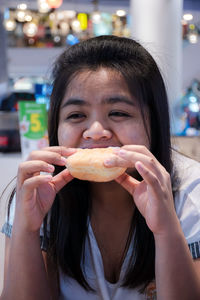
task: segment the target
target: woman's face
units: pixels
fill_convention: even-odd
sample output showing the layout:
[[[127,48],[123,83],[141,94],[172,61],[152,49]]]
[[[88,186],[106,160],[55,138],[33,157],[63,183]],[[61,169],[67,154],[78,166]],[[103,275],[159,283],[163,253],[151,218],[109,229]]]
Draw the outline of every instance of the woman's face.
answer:
[[[138,104],[134,98],[130,93],[127,85],[122,76],[117,71],[101,68],[96,71],[85,70],[76,75],[69,84],[60,108],[59,116],[58,135],[59,145],[76,148],[91,148],[115,146],[119,147],[130,144],[137,145],[144,145],[148,148],[150,147],[148,138]],[[146,111],[147,124],[149,128],[148,114]]]

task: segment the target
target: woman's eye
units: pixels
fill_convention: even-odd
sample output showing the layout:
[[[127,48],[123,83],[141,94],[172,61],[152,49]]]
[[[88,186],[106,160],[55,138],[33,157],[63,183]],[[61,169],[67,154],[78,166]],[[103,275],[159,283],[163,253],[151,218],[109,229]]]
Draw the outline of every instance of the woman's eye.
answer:
[[[69,117],[68,115],[66,119],[69,120],[76,120],[74,121],[78,120],[77,121],[82,119],[85,118],[85,114],[81,113],[73,113],[69,115]]]
[[[109,114],[109,116],[114,117],[122,117],[120,118],[125,117],[130,117],[130,115],[128,113],[119,111],[111,111]]]

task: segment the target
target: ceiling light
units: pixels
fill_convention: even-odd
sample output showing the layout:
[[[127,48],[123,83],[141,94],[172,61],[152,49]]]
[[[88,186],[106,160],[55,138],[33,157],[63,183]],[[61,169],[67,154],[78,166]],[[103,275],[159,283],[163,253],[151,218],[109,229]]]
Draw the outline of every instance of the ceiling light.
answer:
[[[25,17],[25,21],[28,22],[32,21],[32,19],[33,19],[31,15],[26,15]]]
[[[46,1],[51,8],[57,8],[61,6],[63,1],[64,0],[46,0]]]
[[[4,21],[4,25],[7,31],[13,31],[16,27],[16,22],[15,21],[11,19],[8,19]]]
[[[46,1],[47,0],[38,0],[38,9],[40,13],[48,13],[50,9],[50,7]]]
[[[96,11],[92,13],[92,21],[95,25],[96,24],[100,23],[101,19],[101,14],[97,11]]]
[[[26,14],[24,10],[20,10],[18,11],[17,12],[17,20],[20,22],[24,22],[25,20],[25,18]]]
[[[65,36],[66,35],[69,33],[70,27],[69,29],[69,24],[66,22],[64,21],[60,23],[60,26],[61,34]]]
[[[124,10],[117,10],[116,13],[117,16],[122,17],[126,15],[126,11]]]
[[[73,31],[77,33],[81,31],[80,22],[76,19],[71,22],[71,26],[73,30]]]
[[[23,26],[23,30],[24,34],[28,36],[29,37],[33,37],[37,34],[38,28],[38,26],[34,23],[27,23]]]
[[[193,19],[193,15],[191,14],[184,14],[183,17],[184,20],[187,21],[191,21]]]
[[[23,3],[20,4],[16,7],[20,10],[26,10],[27,8],[27,4]]]
[[[194,44],[198,42],[198,34],[196,33],[189,33],[188,35],[188,39],[190,43]]]
[[[64,14],[66,18],[75,18],[76,14],[76,11],[72,10],[68,10],[64,11]]]

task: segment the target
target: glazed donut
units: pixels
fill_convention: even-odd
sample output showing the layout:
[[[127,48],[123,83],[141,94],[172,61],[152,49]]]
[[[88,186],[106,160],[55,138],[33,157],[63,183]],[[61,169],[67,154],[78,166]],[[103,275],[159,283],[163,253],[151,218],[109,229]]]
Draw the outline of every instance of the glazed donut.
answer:
[[[67,157],[67,162],[66,166],[69,171],[73,177],[83,180],[99,182],[107,182],[113,180],[125,172],[126,168],[118,167],[110,167],[112,168],[105,167],[103,163],[105,159],[109,158],[109,157],[114,155],[112,146],[108,148],[103,148],[83,149],[79,149],[73,154]]]

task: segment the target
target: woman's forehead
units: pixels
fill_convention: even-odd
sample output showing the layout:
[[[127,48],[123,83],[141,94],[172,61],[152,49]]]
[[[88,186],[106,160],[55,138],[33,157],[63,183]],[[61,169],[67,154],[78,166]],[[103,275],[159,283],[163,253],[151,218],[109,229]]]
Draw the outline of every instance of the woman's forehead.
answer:
[[[102,90],[102,94],[105,90],[112,91],[120,92],[124,91],[129,92],[128,86],[127,86],[126,82],[121,73],[116,70],[104,68],[100,68],[96,70],[85,70],[75,74],[69,83],[67,88],[66,91],[65,96],[69,96],[72,94],[81,92],[85,93],[90,92],[95,92],[95,90],[103,89]]]

